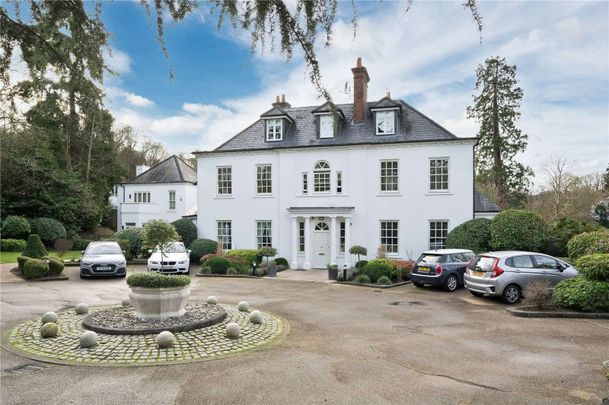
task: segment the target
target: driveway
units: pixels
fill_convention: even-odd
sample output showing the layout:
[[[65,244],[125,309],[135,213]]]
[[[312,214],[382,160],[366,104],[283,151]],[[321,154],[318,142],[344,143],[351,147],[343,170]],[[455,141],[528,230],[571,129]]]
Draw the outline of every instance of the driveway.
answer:
[[[609,321],[574,319],[527,319],[510,316],[499,301],[473,297],[463,289],[452,294],[430,289],[419,290],[410,285],[381,290],[328,283],[290,280],[287,275],[276,279],[245,279],[193,278],[192,300],[202,300],[209,295],[217,295],[221,302],[235,303],[245,298],[253,306],[277,313],[291,322],[291,332],[281,345],[233,358],[174,366],[135,368],[111,368],[55,365],[35,362],[2,350],[1,396],[3,404],[66,403],[78,404],[269,403],[376,403],[478,403],[527,404],[585,403],[598,404],[609,395],[609,382],[603,374],[601,364],[609,358]],[[84,302],[94,305],[117,303],[129,293],[124,280],[79,280],[77,268],[66,268],[70,280],[55,282],[23,282],[7,272],[10,266],[2,265],[0,278],[1,300],[1,328],[4,334],[15,322]],[[9,373],[7,369],[30,363],[43,365],[43,371],[25,375]]]

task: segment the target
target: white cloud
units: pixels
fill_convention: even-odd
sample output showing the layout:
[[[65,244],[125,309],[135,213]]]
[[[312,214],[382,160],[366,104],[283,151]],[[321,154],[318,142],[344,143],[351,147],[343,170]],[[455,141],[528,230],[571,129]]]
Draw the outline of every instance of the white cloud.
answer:
[[[122,105],[125,102],[131,106],[138,107],[146,107],[154,105],[153,101],[145,97],[123,90],[121,88],[114,86],[110,85],[105,87],[106,97],[110,104],[114,104],[118,106]]]
[[[132,61],[128,54],[115,48],[111,48],[110,50],[106,49],[104,51],[104,60],[109,68],[113,71],[119,74],[125,74],[131,72],[131,65]]]

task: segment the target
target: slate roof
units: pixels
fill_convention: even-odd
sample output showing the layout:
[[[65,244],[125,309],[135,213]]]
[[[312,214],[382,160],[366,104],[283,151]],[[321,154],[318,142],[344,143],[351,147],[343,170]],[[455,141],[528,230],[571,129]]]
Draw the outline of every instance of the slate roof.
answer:
[[[402,100],[392,100],[401,107],[402,111],[398,118],[397,134],[378,136],[375,133],[374,115],[368,110],[381,101],[386,102],[382,99],[377,102],[368,102],[365,122],[356,124],[352,123],[353,103],[336,105],[344,113],[345,118],[341,123],[342,127],[337,137],[321,139],[317,138],[315,117],[312,112],[318,110],[320,106],[286,108],[281,111],[289,115],[294,121],[283,135],[283,141],[266,142],[264,121],[260,119],[211,152],[250,150],[278,149],[304,147],[368,144],[400,143],[465,139],[459,138]],[[274,108],[263,115],[270,113]]]
[[[501,208],[495,203],[485,196],[476,190],[474,190],[474,212],[500,212]]]
[[[402,108],[401,104],[397,101],[392,100],[390,97],[386,96],[377,102],[372,104],[369,108],[372,110],[373,109],[390,108],[396,108],[396,107],[400,109]]]
[[[163,183],[178,183],[187,182],[195,184],[197,180],[196,170],[187,164],[175,155],[173,155],[144,172],[131,181],[122,184],[140,184]]]

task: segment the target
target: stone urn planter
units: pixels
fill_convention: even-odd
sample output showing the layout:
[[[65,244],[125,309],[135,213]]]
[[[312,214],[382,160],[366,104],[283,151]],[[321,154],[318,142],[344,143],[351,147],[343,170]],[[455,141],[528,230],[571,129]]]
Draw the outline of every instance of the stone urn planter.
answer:
[[[136,317],[144,319],[163,320],[172,317],[177,317],[182,316],[185,312],[185,307],[190,295],[190,286],[183,287],[159,288],[135,287],[131,287],[131,291],[129,295],[131,302],[134,308]]]

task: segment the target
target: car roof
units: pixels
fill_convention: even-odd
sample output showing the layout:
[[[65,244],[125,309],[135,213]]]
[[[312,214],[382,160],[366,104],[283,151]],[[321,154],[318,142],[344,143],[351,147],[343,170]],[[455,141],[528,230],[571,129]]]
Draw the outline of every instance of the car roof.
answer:
[[[543,253],[538,252],[520,251],[490,251],[492,252],[487,252],[479,255],[482,256],[490,256],[500,258],[515,256],[520,255],[539,255],[550,256]]]
[[[108,244],[117,245],[118,243],[114,241],[92,241],[88,244],[92,244],[99,245]]]
[[[421,254],[430,255],[444,255],[460,253],[474,253],[470,250],[464,249],[439,249],[435,250],[431,250],[425,251]]]

